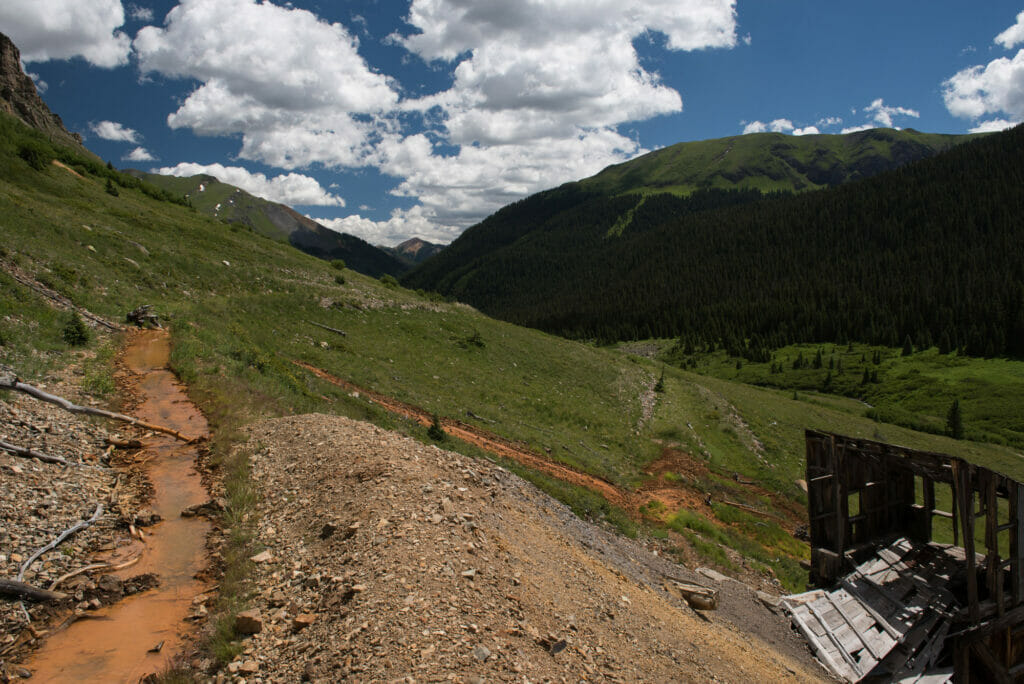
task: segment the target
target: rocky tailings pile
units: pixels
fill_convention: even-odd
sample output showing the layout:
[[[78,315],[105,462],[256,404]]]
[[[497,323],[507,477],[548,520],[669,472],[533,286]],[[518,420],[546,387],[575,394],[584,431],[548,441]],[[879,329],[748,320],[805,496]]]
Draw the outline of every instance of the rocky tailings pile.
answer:
[[[698,614],[662,589],[665,575],[694,580],[685,569],[573,516],[565,507],[503,469],[344,418],[312,415],[268,420],[249,427],[254,480],[263,491],[257,541],[266,547],[256,557],[254,608],[240,616],[237,626],[254,634],[246,640],[244,653],[227,669],[252,681],[485,681],[798,681],[818,679],[822,673],[783,618],[771,612],[743,584],[722,582],[719,611]]]

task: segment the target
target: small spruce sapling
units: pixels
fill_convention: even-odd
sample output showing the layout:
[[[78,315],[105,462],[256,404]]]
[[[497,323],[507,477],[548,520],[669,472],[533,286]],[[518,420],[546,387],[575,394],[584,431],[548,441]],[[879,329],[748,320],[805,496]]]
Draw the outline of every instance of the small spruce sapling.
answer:
[[[438,414],[433,414],[432,423],[427,431],[428,436],[435,441],[444,441],[446,438],[446,434],[442,428]]]
[[[947,433],[955,439],[963,439],[964,433],[962,414],[958,399],[955,398],[947,414]]]
[[[77,312],[71,312],[67,318],[61,332],[62,338],[67,345],[74,346],[81,346],[86,344],[89,340],[89,331],[81,317]]]

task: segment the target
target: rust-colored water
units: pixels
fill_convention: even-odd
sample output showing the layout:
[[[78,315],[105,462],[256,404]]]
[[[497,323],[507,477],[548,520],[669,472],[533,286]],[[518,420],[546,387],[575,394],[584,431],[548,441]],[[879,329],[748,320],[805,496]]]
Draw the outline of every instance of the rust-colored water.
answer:
[[[162,434],[147,439],[143,458],[151,456],[147,473],[155,492],[149,507],[164,519],[148,529],[142,560],[119,574],[127,576],[154,571],[160,577],[160,587],[131,597],[103,611],[101,620],[80,620],[65,630],[50,637],[26,665],[33,673],[32,682],[136,682],[147,674],[160,671],[166,658],[180,650],[193,598],[204,591],[204,584],[192,577],[204,567],[205,539],[210,524],[200,518],[180,518],[180,510],[208,499],[195,468],[197,449]],[[168,368],[169,342],[164,331],[146,331],[136,335],[125,355],[125,364],[140,377],[137,387],[140,403],[134,415],[142,420],[171,427],[189,436],[206,435],[207,423]],[[147,652],[162,641],[164,646],[159,653]]]

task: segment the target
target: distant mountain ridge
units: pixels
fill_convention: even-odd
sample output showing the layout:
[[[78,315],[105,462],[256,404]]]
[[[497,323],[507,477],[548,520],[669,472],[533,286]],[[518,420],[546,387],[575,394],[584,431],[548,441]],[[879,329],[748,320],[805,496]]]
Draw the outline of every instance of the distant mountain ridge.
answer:
[[[760,133],[700,141],[679,143],[605,169],[596,175],[579,182],[583,189],[609,194],[667,192],[684,196],[700,189],[755,189],[763,192],[778,191],[798,192],[827,187],[871,176],[935,154],[967,140],[973,136],[922,133],[912,129],[899,130],[878,128],[841,135],[817,135],[795,136],[778,133]]]
[[[82,138],[79,134],[68,131],[59,116],[51,111],[39,95],[32,78],[23,72],[21,66],[20,51],[6,35],[0,33],[0,110],[16,117],[28,125],[46,134],[52,141],[82,147]]]
[[[384,275],[400,276],[408,270],[409,265],[392,254],[352,235],[336,232],[282,204],[260,198],[207,174],[186,177],[166,176],[129,169],[131,174],[160,188],[186,197],[197,210],[226,222],[244,225],[263,236],[288,243],[300,250],[326,260],[341,259],[352,269],[373,277]]]
[[[406,285],[458,297],[477,307],[506,287],[482,275],[487,261],[517,259],[514,255],[538,241],[558,223],[571,223],[580,230],[610,220],[605,229],[609,237],[622,235],[642,215],[647,225],[662,220],[647,207],[641,212],[647,198],[659,195],[679,196],[702,195],[688,211],[759,200],[763,193],[782,192],[796,193],[833,186],[874,175],[936,154],[977,136],[922,133],[914,130],[875,129],[843,135],[792,136],[775,133],[752,134],[704,141],[680,143],[607,168],[592,177],[532,195],[507,206],[467,230],[436,258],[406,274]],[[615,251],[615,241],[608,241],[597,249]],[[556,253],[545,258],[545,269],[559,257]],[[509,300],[516,298],[511,291],[500,296]],[[576,230],[564,224],[557,230]],[[523,265],[528,270],[540,266]]]
[[[417,237],[413,237],[393,247],[383,247],[383,249],[411,267],[425,261],[439,252],[444,249],[444,245],[429,242]]]

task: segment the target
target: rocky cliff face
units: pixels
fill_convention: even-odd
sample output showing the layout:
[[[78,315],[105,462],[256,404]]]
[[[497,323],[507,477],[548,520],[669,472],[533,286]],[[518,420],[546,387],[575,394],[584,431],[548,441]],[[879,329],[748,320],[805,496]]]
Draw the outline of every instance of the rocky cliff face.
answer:
[[[0,110],[8,113],[18,118],[28,125],[45,133],[55,141],[82,145],[81,135],[67,131],[60,117],[52,112],[40,97],[32,80],[22,70],[19,50],[7,36],[0,32]]]

